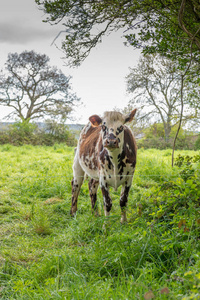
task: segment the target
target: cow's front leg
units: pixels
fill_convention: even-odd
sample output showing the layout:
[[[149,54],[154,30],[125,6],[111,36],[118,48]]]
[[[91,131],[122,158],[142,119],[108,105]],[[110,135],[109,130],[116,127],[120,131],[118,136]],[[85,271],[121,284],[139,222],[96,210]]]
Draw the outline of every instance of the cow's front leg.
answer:
[[[111,208],[112,208],[112,202],[111,198],[109,194],[109,188],[107,183],[103,180],[102,179],[100,186],[101,184],[101,189],[103,196],[104,212],[106,217],[109,216]]]
[[[126,211],[127,204],[128,200],[129,190],[130,192],[131,183],[128,184],[127,181],[122,187],[120,199],[121,215],[121,223],[127,222]]]
[[[92,208],[92,212],[97,216],[98,216],[98,212],[97,201],[96,203],[97,199],[97,190],[99,185],[99,181],[92,178],[89,182],[89,190],[91,201]]]

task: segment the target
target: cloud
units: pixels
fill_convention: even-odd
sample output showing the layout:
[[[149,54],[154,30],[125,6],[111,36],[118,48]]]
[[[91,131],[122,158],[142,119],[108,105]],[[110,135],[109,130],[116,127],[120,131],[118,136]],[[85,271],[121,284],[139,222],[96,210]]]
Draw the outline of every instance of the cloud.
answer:
[[[47,23],[41,22],[45,17],[42,11],[38,9],[36,5],[34,0],[7,0],[2,3],[0,14],[0,43],[6,43],[10,45],[26,45],[31,42],[38,42],[49,39],[50,44],[62,29],[61,25],[53,26]]]
[[[22,44],[26,45],[30,42],[40,42],[40,41],[45,39],[45,40],[49,39],[51,43],[55,37],[56,37],[60,30],[61,29],[55,28],[54,29],[51,25],[38,22],[31,22],[27,19],[22,20],[17,19],[10,22],[0,20],[0,43],[17,44]]]

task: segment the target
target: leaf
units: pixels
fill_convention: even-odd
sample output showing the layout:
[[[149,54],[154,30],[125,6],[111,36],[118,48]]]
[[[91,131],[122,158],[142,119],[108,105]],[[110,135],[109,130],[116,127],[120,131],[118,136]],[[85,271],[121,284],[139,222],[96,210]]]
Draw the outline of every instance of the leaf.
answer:
[[[186,271],[188,272],[184,273],[184,276],[189,276],[193,275],[193,272],[191,271]]]
[[[150,300],[154,298],[155,297],[152,291],[149,291],[144,294],[144,299],[146,300]]]
[[[160,290],[161,295],[162,294],[169,294],[170,291],[169,291],[168,287],[166,287]]]
[[[197,276],[196,277],[199,279],[200,279],[200,273],[195,275]]]
[[[47,205],[58,203],[63,201],[61,199],[56,197],[51,197],[53,198],[49,198],[43,203]]]
[[[189,232],[190,231],[189,228],[185,227],[184,228],[184,232]]]
[[[183,219],[179,221],[178,225],[179,229],[184,225],[186,225],[186,221],[187,220]]]

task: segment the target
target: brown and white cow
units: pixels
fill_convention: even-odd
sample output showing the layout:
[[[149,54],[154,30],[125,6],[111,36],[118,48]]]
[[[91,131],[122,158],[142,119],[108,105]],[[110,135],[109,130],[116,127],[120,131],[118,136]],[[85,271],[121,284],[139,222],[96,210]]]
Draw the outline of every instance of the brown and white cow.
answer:
[[[72,192],[72,198],[71,215],[75,214],[77,210],[77,202],[80,189],[84,179],[84,174],[87,174],[91,179],[89,182],[89,190],[92,206],[92,210],[98,214],[96,205],[97,195],[97,190],[100,183],[103,196],[105,217],[109,215],[112,205],[112,201],[109,194],[109,188],[110,186],[116,189],[122,184],[122,187],[120,201],[120,205],[122,213],[121,220],[122,224],[126,219],[126,209],[129,192],[131,186],[136,163],[136,145],[134,137],[130,129],[124,124],[131,121],[136,113],[136,108],[129,115],[125,116],[119,112],[113,111],[109,112],[105,112],[103,118],[99,117],[98,115],[94,115],[89,118],[90,122],[83,129],[80,136],[74,160],[73,169]]]

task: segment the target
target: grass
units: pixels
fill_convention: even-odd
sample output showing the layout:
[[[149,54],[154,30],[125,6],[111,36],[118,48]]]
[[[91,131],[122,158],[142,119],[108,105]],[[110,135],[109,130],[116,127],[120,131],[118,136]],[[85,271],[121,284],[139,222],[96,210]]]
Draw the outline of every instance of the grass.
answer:
[[[71,218],[69,214],[71,198],[71,190],[72,168],[74,149],[63,145],[56,145],[52,147],[28,146],[16,147],[8,145],[0,146],[0,164],[1,168],[0,179],[0,299],[7,299],[117,299],[200,299],[200,248],[199,244],[200,228],[200,211],[198,201],[198,183],[183,181],[180,176],[180,168],[171,169],[171,150],[139,150],[137,167],[130,194],[128,213],[128,224],[120,225],[119,191],[111,190],[113,206],[107,229],[103,230],[104,220],[101,194],[98,190],[99,205],[101,216],[97,218],[92,216],[87,185],[87,180],[83,185],[78,202],[78,212],[75,218]],[[191,151],[183,152],[177,151],[176,154],[196,154]]]

